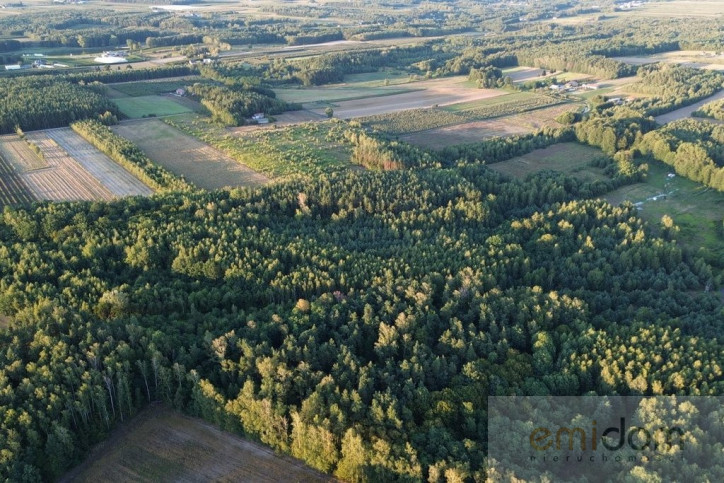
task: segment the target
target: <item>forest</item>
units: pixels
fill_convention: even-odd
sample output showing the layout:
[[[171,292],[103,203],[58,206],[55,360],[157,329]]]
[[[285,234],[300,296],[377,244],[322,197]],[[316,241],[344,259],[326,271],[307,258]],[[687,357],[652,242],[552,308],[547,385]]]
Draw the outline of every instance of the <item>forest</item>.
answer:
[[[0,134],[67,126],[152,188],[156,194],[104,202],[42,202],[2,208],[0,230],[0,481],[56,481],[147,405],[158,402],[265,445],[344,481],[484,481],[488,476],[488,395],[723,395],[722,264],[700,258],[669,215],[646,223],[631,201],[614,206],[600,198],[619,188],[641,189],[651,163],[661,163],[712,191],[724,191],[724,126],[705,120],[685,119],[659,126],[653,116],[711,97],[724,87],[722,73],[667,64],[635,65],[616,58],[688,50],[724,51],[720,19],[616,15],[618,2],[479,2],[471,0],[362,0],[351,2],[265,2],[249,15],[218,6],[195,13],[149,9],[146,0],[121,0],[96,8],[55,6],[0,17],[0,55],[16,64],[45,48],[76,55],[112,47],[167,63],[154,68],[86,66],[8,71],[0,83]],[[301,106],[277,98],[274,91],[348,82],[351,74],[371,74],[360,86],[458,75],[469,88],[498,88],[529,100],[480,105],[461,114],[436,108],[414,109],[350,121],[335,119],[257,131],[229,130],[257,112],[275,115]],[[150,97],[181,84],[202,107],[164,122],[275,179],[262,187],[203,191],[163,167],[108,127],[123,117],[110,96]],[[528,134],[486,138],[433,150],[405,143],[397,137],[420,128],[519,113],[524,101],[537,108],[565,102],[576,108]],[[593,181],[546,170],[512,179],[489,167],[563,142],[596,146]],[[637,98],[619,106],[603,94],[577,98],[550,94],[552,76],[517,85],[503,70],[518,66],[601,80],[621,79]],[[626,463],[619,468],[618,481],[666,481],[655,469]],[[159,84],[109,88],[105,84],[160,79]],[[719,118],[720,103],[700,108],[700,116]],[[719,220],[713,243],[724,242],[724,224]],[[314,43],[350,40],[308,51]],[[533,477],[523,468],[514,477]]]
[[[132,198],[112,203],[41,204],[31,209],[5,209],[0,227],[2,262],[0,309],[14,318],[9,329],[0,332],[3,428],[1,477],[20,480],[55,478],[80,459],[88,447],[150,400],[159,400],[300,458],[312,466],[348,480],[426,479],[444,474],[463,479],[483,476],[487,394],[583,394],[589,391],[625,394],[721,394],[720,302],[702,288],[713,279],[711,269],[670,241],[650,235],[630,205],[615,207],[599,201],[576,201],[577,181],[547,174],[524,182],[505,180],[479,164],[450,169],[330,175],[313,182],[288,182],[253,191],[170,194],[150,199]],[[658,358],[663,340],[676,358]]]

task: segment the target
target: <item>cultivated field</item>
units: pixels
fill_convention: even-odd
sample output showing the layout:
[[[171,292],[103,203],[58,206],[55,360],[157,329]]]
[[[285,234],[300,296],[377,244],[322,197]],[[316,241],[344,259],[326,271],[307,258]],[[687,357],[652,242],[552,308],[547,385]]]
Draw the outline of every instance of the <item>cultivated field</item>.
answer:
[[[7,205],[13,205],[30,203],[36,199],[33,195],[30,189],[19,175],[12,163],[8,159],[4,153],[0,153],[0,207]],[[0,145],[4,145],[4,140],[8,136],[3,136]]]
[[[204,189],[216,189],[225,187],[248,186],[259,186],[269,181],[267,177],[247,167],[197,139],[187,135],[159,120],[150,119],[123,123],[113,127],[115,133],[132,141],[154,161],[165,167],[178,176],[183,176],[195,185]]]
[[[448,126],[520,113],[564,102],[557,98],[526,92],[519,92],[485,99],[449,105],[441,108],[421,109],[416,109],[369,116],[358,120],[364,124],[375,129],[392,134],[407,134],[435,129]]]
[[[62,128],[45,131],[45,133],[86,170],[103,184],[115,197],[134,196],[147,196],[152,194],[153,190],[87,142],[70,128]]]
[[[40,131],[27,134],[28,138],[41,148],[48,165],[46,169],[33,170],[22,173],[21,176],[36,198],[42,200],[61,201],[84,200],[113,200],[113,194],[97,179],[89,173],[45,132]]]
[[[562,104],[546,108],[538,109],[518,114],[471,122],[400,136],[401,140],[426,148],[439,149],[453,145],[471,143],[498,136],[506,136],[533,132],[547,126],[560,127],[559,123],[554,120],[560,114],[575,109],[576,105]]]
[[[381,97],[411,92],[415,89],[407,89],[389,86],[375,87],[330,86],[328,87],[306,87],[275,89],[278,98],[287,102],[293,103],[308,104],[304,107],[318,107],[319,105],[348,100],[361,99],[365,99],[373,97]]]
[[[75,200],[110,200],[118,197],[137,195],[150,195],[153,191],[140,181],[86,142],[69,128],[38,131],[26,134],[27,138],[41,149],[44,159],[31,150],[17,135],[0,136],[0,163],[3,203],[8,204],[22,203],[34,200],[66,201]]]
[[[47,164],[45,160],[30,148],[29,143],[15,135],[7,135],[5,136],[0,136],[0,156],[13,163],[16,170],[23,172],[39,169],[46,168]]]
[[[146,409],[132,420],[112,433],[109,439],[95,447],[86,461],[64,476],[60,481],[65,482],[131,481],[140,482],[174,481],[195,482],[219,481],[256,483],[285,481],[306,482],[329,482],[334,480],[306,466],[301,462],[290,457],[277,455],[272,450],[261,445],[224,432],[201,420],[188,417],[159,405],[155,405]]]
[[[663,124],[683,118],[690,117],[692,113],[706,104],[722,99],[724,99],[724,90],[720,90],[719,92],[703,100],[696,103],[656,117],[655,119],[659,124]]]
[[[533,67],[519,66],[520,67],[515,67],[503,69],[502,70],[504,76],[510,77],[513,82],[522,82],[531,80],[539,78],[542,78],[543,69]]]
[[[523,179],[532,174],[547,170],[560,172],[587,181],[603,180],[607,178],[602,169],[590,166],[591,161],[605,155],[598,149],[576,143],[561,143],[520,156],[506,161],[490,164],[490,168],[502,174],[516,178]]]
[[[146,117],[158,117],[192,112],[193,110],[187,103],[179,102],[180,98],[170,95],[147,95],[149,96],[127,97],[119,97],[113,99],[122,113],[129,118],[134,119]]]
[[[465,85],[467,78],[459,77],[448,78],[417,82],[413,85],[418,91],[352,100],[342,101],[333,106],[335,117],[344,119],[368,116],[406,110],[432,107],[479,100],[507,94],[504,90],[488,89],[479,89]],[[319,108],[312,110],[322,115],[325,109]]]

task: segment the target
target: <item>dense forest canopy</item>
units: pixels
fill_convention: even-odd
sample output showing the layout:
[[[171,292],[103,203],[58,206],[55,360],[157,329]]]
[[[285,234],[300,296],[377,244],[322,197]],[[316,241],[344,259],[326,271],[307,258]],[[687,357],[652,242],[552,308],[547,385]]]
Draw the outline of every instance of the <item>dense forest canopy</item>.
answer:
[[[176,12],[159,9],[53,7],[38,13],[20,10],[0,18],[0,55],[8,61],[24,63],[41,48],[81,54],[114,47],[141,55],[145,48],[172,62],[156,67],[10,70],[0,84],[0,133],[68,125],[158,193],[108,202],[38,203],[1,209],[0,239],[0,481],[55,480],[86,456],[89,448],[151,401],[158,401],[265,444],[346,481],[480,481],[486,478],[488,395],[721,395],[724,390],[721,287],[722,261],[701,259],[677,240],[677,227],[667,215],[655,226],[645,223],[631,202],[614,206],[596,197],[646,178],[647,163],[664,162],[680,175],[724,192],[724,129],[711,121],[683,120],[660,126],[653,118],[721,91],[722,73],[659,64],[639,66],[615,58],[693,49],[720,52],[724,47],[720,20],[611,16],[619,6],[613,1],[508,2],[461,0],[358,0],[350,2],[267,2],[251,16],[228,9]],[[253,113],[275,114],[300,106],[277,99],[274,90],[344,83],[345,76],[393,71],[410,80],[461,75],[475,88],[496,88],[582,106],[558,117],[563,123],[533,132],[428,150],[400,141],[401,130],[378,131],[363,122],[334,121],[271,130],[243,142],[276,156],[274,141],[286,136],[298,144],[265,174],[296,173],[262,188],[204,192],[162,167],[108,127],[122,116],[106,83],[168,78],[152,94],[180,84],[206,118],[167,123],[216,146],[242,139],[224,127],[243,125]],[[579,142],[602,149],[590,164],[602,173],[600,179],[583,180],[547,170],[516,181],[498,174],[490,166],[562,142]],[[631,77],[636,98],[621,106],[602,95],[583,100],[549,93],[553,77],[517,86],[502,70],[517,65],[608,80]],[[349,152],[344,165],[317,166],[301,130]],[[341,40],[348,47],[296,53],[287,47]],[[617,476],[641,479],[641,470],[626,462]],[[699,114],[720,119],[721,102],[702,107]],[[305,177],[288,167],[294,163],[309,168]]]
[[[545,175],[524,183],[505,180],[481,165],[466,168],[339,175],[312,182],[291,182],[260,190],[168,195],[153,199],[129,199],[113,203],[41,204],[31,210],[6,208],[0,228],[2,263],[0,308],[15,321],[2,333],[3,427],[3,478],[57,477],[116,422],[128,418],[146,401],[158,399],[295,455],[315,467],[347,479],[424,478],[447,470],[463,478],[482,475],[487,394],[582,394],[588,391],[625,394],[721,394],[720,303],[701,290],[713,277],[709,266],[686,255],[675,243],[649,235],[631,206],[615,207],[596,201],[574,201],[578,181]],[[663,340],[676,359],[656,359]],[[637,366],[659,360],[642,373]]]

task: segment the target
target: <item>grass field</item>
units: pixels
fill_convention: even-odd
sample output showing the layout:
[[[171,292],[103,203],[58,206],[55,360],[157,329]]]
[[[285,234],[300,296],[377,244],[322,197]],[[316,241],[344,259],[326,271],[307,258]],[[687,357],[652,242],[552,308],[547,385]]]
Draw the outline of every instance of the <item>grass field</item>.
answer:
[[[191,107],[178,102],[171,96],[167,96],[149,95],[150,96],[130,97],[116,98],[112,99],[118,106],[121,112],[129,118],[134,119],[146,117],[158,117],[192,112]]]
[[[188,417],[159,405],[153,405],[113,432],[109,439],[93,448],[87,460],[61,478],[61,482],[131,481],[139,482],[178,481],[192,482],[215,481],[275,482],[280,481],[311,482],[330,482],[334,480],[306,466],[301,462],[290,457],[277,455],[270,449],[261,445],[224,432],[201,420]]]
[[[530,175],[547,170],[557,171],[587,181],[593,181],[607,178],[602,169],[590,166],[591,161],[604,155],[599,149],[576,143],[561,143],[508,160],[490,165],[491,169],[505,175],[520,179],[524,179]]]
[[[187,77],[170,80],[131,82],[111,84],[108,86],[116,91],[131,97],[149,96],[175,92],[178,88],[182,88],[187,85],[190,85],[196,82],[200,82],[201,78],[197,76],[193,77]]]
[[[154,161],[168,169],[177,176],[183,176],[189,181],[200,188],[207,189],[242,186],[257,186],[268,182],[268,178],[258,173],[225,155],[214,148],[192,137],[157,119],[149,119],[125,123],[112,127],[115,133],[134,142],[140,148]]]
[[[332,86],[328,87],[308,87],[288,88],[284,89],[280,88],[274,90],[278,98],[287,102],[312,105],[305,107],[320,107],[331,103],[352,100],[389,96],[403,93],[410,92],[414,89],[405,89],[397,87],[371,87]]]
[[[316,175],[348,169],[350,165],[351,148],[341,135],[346,126],[333,121],[309,123],[280,128],[268,127],[263,128],[247,127],[228,130],[212,123],[206,118],[193,115],[166,117],[164,121],[182,131],[218,149],[225,154],[256,171],[272,178],[282,177],[295,174]]]
[[[666,176],[674,170],[664,164],[654,160],[648,162],[649,172],[645,182],[623,187],[607,194],[604,198],[613,204],[619,204],[625,201],[630,201],[637,205],[640,217],[657,227],[663,215],[669,215],[680,228],[681,232],[677,238],[679,242],[702,254],[709,259],[715,261],[721,266],[724,259],[724,241],[718,231],[717,225],[721,226],[724,215],[724,193],[721,193],[679,176],[671,179]]]
[[[469,122],[400,136],[401,140],[426,148],[441,149],[447,146],[477,142],[491,137],[530,133],[547,126],[560,127],[559,123],[555,121],[556,117],[564,112],[577,109],[578,104],[560,104],[555,106],[532,110],[527,112],[478,121]]]

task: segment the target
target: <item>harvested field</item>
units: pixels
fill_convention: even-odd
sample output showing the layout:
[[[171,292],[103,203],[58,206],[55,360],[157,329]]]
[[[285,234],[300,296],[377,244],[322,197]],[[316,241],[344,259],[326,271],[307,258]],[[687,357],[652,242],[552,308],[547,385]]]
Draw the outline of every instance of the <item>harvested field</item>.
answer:
[[[544,77],[543,76],[543,69],[532,67],[519,66],[521,67],[515,67],[502,70],[504,76],[510,77],[513,82],[522,82],[540,78]]]
[[[133,142],[153,160],[178,176],[183,176],[195,185],[204,189],[213,189],[242,186],[258,186],[269,182],[268,178],[227,156],[216,149],[158,120],[149,119],[123,123],[112,128],[115,133]]]
[[[0,207],[7,205],[25,204],[36,200],[29,188],[10,162],[6,159],[4,155],[0,155]]]
[[[30,171],[22,174],[21,176],[36,198],[41,200],[62,201],[85,200],[109,200],[113,199],[112,193],[87,171],[52,139],[44,132],[35,132],[27,135],[42,149],[49,168]]]
[[[277,455],[269,448],[222,431],[201,420],[188,417],[159,405],[153,405],[113,432],[110,439],[95,447],[86,461],[64,476],[60,481],[65,482],[129,481],[144,482],[168,481],[203,482],[211,481],[262,482],[292,481],[305,482],[330,482],[335,480],[306,466],[301,462],[290,457]]]
[[[54,141],[90,174],[102,183],[105,188],[115,197],[134,196],[147,196],[152,194],[153,190],[123,168],[87,142],[70,128],[63,128],[45,131],[48,137]]]
[[[334,107],[335,117],[344,119],[361,117],[406,110],[448,105],[463,102],[469,102],[504,95],[507,91],[492,89],[479,89],[465,86],[466,79],[459,77],[417,82],[414,87],[421,90],[391,95],[372,97],[364,99],[351,100],[339,102]],[[312,109],[319,114],[323,114],[324,109]]]
[[[523,113],[491,119],[466,123],[400,136],[401,140],[426,148],[439,149],[453,145],[471,143],[498,136],[508,136],[533,132],[547,126],[559,127],[561,125],[554,119],[562,113],[575,109],[576,105],[562,104],[547,108],[539,109]]]
[[[491,164],[490,168],[502,174],[516,178],[523,179],[532,174],[547,170],[560,172],[587,181],[591,181],[607,179],[602,169],[590,166],[591,161],[605,155],[598,149],[576,143],[561,143],[543,149],[539,149],[527,154],[498,163]]]
[[[0,136],[0,155],[8,161],[20,172],[24,172],[47,167],[47,163],[35,152],[31,149],[27,142],[16,135]]]

